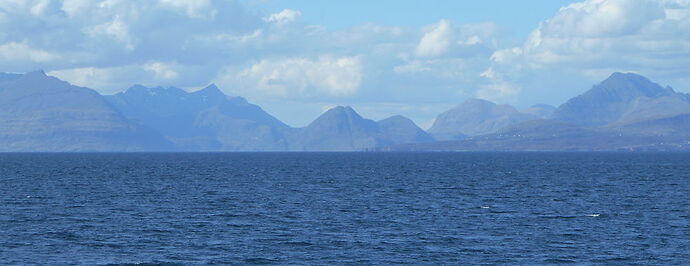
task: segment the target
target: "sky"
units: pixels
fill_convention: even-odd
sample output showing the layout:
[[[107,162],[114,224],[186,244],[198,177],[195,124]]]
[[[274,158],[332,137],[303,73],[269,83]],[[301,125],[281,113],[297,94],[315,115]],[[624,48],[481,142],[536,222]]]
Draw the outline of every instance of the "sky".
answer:
[[[377,120],[399,114],[409,117],[424,128],[429,127],[438,114],[470,98],[479,98],[523,108],[540,103],[557,105],[588,89],[615,71],[638,73],[684,93],[690,88],[690,0],[598,0],[576,1],[546,0],[504,1],[379,0],[375,1],[232,0],[2,0],[0,6],[0,72],[25,72],[39,69],[76,85],[92,88],[104,94],[115,94],[137,83],[147,86],[173,86],[192,91],[213,83],[230,96],[243,96],[291,126],[304,126],[330,107],[349,104],[365,117]]]

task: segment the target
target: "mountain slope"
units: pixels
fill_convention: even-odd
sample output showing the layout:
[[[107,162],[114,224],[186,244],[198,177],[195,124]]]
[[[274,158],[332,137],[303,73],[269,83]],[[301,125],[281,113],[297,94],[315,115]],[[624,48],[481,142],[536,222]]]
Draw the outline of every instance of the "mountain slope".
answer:
[[[402,145],[394,145],[379,149],[385,151],[634,151],[638,150],[657,151],[690,151],[690,136],[675,136],[671,137],[654,134],[624,134],[602,131],[554,120],[530,120],[505,129],[497,133],[473,137],[464,140]],[[690,119],[689,117],[680,117],[671,121],[659,121],[671,128],[673,122]],[[642,126],[640,130],[658,129],[656,125],[649,128]],[[674,132],[681,128],[687,128],[687,126],[671,129],[666,132]]]
[[[47,76],[41,71],[19,75],[5,75],[0,85],[0,150],[5,151],[124,151],[169,150],[173,147],[159,135],[151,130],[129,121],[116,110],[98,93],[90,89],[71,85],[56,78]]]
[[[434,138],[432,137],[426,132],[420,128],[411,120],[405,117],[397,115],[378,121],[379,128],[384,140],[391,144],[414,143],[434,142]]]
[[[496,133],[470,137],[462,141],[450,141],[427,144],[403,145],[386,148],[390,150],[445,151],[452,150],[483,151],[502,150],[523,151],[527,150],[558,151],[580,150],[585,151],[612,150],[690,150],[690,102],[686,94],[677,93],[670,87],[662,87],[639,75],[631,74],[613,73],[610,77],[583,94],[573,98],[558,108],[552,116],[553,120],[529,120],[499,129]]]
[[[522,113],[509,105],[498,105],[488,101],[479,99],[470,99],[456,107],[439,115],[428,132],[438,140],[448,140],[461,139],[467,136],[473,136],[492,133],[504,127],[516,124],[520,122],[538,118],[539,117],[529,114]]]
[[[149,88],[140,85],[136,85],[123,92],[107,97],[110,102],[127,117],[157,130],[182,150],[197,151],[273,151],[286,149],[285,132],[292,129],[257,106],[249,103],[242,97],[229,97],[222,93],[215,85],[211,85],[201,90],[193,92],[187,92],[174,87],[166,88],[159,87]]]
[[[327,111],[316,119],[306,127],[297,130],[290,140],[290,149],[300,151],[356,151],[379,145],[380,141],[378,134],[379,130],[378,124],[371,120],[363,118],[350,107],[337,106]]]
[[[632,114],[638,113],[634,120],[649,118],[657,118],[662,116],[675,114],[670,112],[659,113],[651,112],[646,112],[645,117],[641,117],[639,112],[634,110],[640,106],[646,106],[650,110],[655,109],[659,111],[668,110],[669,106],[665,108],[651,107],[656,99],[665,99],[658,102],[674,102],[678,103],[683,102],[681,96],[668,87],[664,88],[642,76],[631,73],[620,73],[616,72],[602,82],[583,94],[571,99],[559,107],[553,114],[553,119],[565,121],[584,126],[601,126],[617,122],[622,119],[631,120]]]
[[[327,111],[307,126],[296,130],[289,139],[290,150],[299,151],[360,151],[382,146],[413,142],[426,142],[434,140],[410,120],[401,116],[395,116],[376,122],[362,117],[351,107],[338,106]]]

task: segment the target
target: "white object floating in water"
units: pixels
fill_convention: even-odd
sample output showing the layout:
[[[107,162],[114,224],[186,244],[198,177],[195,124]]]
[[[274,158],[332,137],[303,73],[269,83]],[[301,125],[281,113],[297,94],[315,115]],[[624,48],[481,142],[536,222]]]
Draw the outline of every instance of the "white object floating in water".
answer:
[[[591,217],[597,217],[601,215],[599,214],[589,214],[586,216]]]
[[[482,206],[479,208],[486,209],[491,208],[488,206]]]

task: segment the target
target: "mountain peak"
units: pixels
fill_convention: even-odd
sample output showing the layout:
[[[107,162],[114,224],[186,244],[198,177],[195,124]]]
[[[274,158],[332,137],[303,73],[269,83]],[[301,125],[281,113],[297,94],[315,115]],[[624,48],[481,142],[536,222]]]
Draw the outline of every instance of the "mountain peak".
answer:
[[[490,101],[482,99],[476,98],[469,98],[464,101],[455,107],[454,109],[483,109],[490,108],[494,106],[496,106],[496,104]]]
[[[610,76],[594,87],[596,88],[605,90],[611,93],[622,95],[636,95],[656,98],[654,97],[665,96],[674,93],[670,87],[664,88],[641,75],[634,73],[629,73],[614,72]]]
[[[511,106],[506,104],[498,105],[492,102],[481,99],[469,99],[456,107],[438,115],[432,126],[428,131],[436,138],[440,140],[451,140],[463,138],[468,135],[472,136],[486,134],[495,132],[501,128],[534,118],[532,115],[521,113]]]
[[[138,95],[138,97],[145,96],[151,96],[172,95],[179,96],[187,93],[181,89],[174,87],[168,87],[166,88],[161,86],[153,87],[147,87],[140,84],[135,84],[124,91],[123,93],[129,95]]]
[[[490,104],[494,105],[496,104],[492,102],[484,99],[476,98],[469,98],[462,103],[465,104]]]
[[[333,116],[337,116],[348,117],[353,118],[351,117],[361,118],[361,117],[352,107],[348,106],[336,106],[326,111],[322,116],[327,116],[325,117]]]
[[[196,92],[206,95],[225,95],[215,84],[211,84],[206,87]]]
[[[125,90],[125,92],[135,91],[140,90],[144,90],[148,89],[148,88],[140,84],[134,84]]]
[[[52,79],[50,78],[57,79],[46,75],[46,73],[42,70],[35,70],[37,71],[28,72],[23,75],[22,78],[26,80],[35,80],[33,81],[47,80]]]
[[[583,94],[576,96],[560,106],[554,113],[553,118],[558,120],[570,122],[582,126],[600,126],[615,122],[624,117],[629,112],[642,103],[659,100],[668,97],[676,97],[679,95],[669,87],[663,87],[638,74],[614,72],[606,79]]]

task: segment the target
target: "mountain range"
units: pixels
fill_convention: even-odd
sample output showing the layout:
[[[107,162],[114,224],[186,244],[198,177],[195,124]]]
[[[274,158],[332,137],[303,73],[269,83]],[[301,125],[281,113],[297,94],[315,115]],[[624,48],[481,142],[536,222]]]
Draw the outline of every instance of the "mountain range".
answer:
[[[22,74],[0,73],[0,151],[281,151],[426,151],[623,150],[690,150],[690,96],[659,85],[635,73],[615,73],[589,90],[557,107],[541,104],[520,110],[505,104],[496,104],[482,99],[470,99],[439,115],[429,130],[424,131],[408,118],[396,115],[379,121],[363,118],[350,106],[338,106],[326,111],[306,127],[293,128],[241,97],[226,95],[214,84],[193,92],[173,87],[146,87],[138,84],[114,95],[102,95],[91,89],[72,85],[39,71]]]
[[[429,144],[410,144],[388,147],[384,150],[397,151],[576,151],[651,150],[690,150],[690,96],[676,92],[670,87],[663,87],[638,74],[616,72],[584,93],[572,98],[557,108],[552,110],[550,115],[518,122],[507,123],[503,128],[488,133],[470,136],[462,140],[453,140],[437,142]],[[508,114],[514,114],[513,110],[489,117],[485,121],[500,119]],[[540,111],[522,110],[535,116]]]
[[[192,92],[173,87],[146,87],[138,84],[114,95],[101,95],[92,89],[75,86],[39,71],[23,74],[0,73],[0,151],[360,151],[383,146],[411,143],[432,142],[433,138],[407,118],[400,116],[395,116],[379,121],[365,119],[350,107],[339,106],[327,111],[305,128],[292,128],[243,98],[227,96],[214,85]]]

